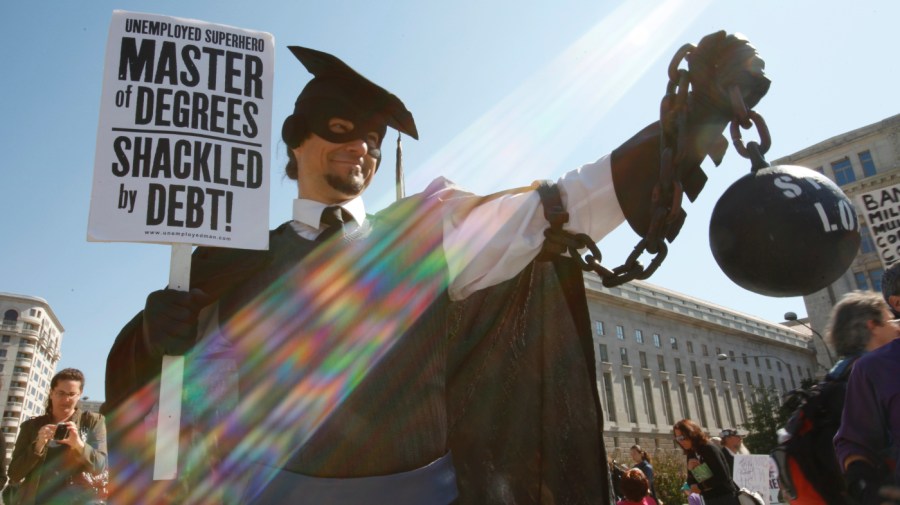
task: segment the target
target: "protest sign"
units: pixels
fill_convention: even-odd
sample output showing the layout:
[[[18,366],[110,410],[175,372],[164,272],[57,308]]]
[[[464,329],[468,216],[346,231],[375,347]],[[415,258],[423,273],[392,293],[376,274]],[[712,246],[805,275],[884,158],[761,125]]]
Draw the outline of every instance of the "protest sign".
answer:
[[[107,45],[87,240],[169,243],[183,243],[234,248],[265,249],[268,245],[269,180],[274,39],[270,34],[187,19],[114,10]]]
[[[169,289],[189,290],[191,245],[255,249],[268,248],[268,207],[274,39],[270,34],[200,21],[114,10],[107,43],[87,240],[172,243]],[[182,356],[163,356],[157,414],[147,421],[156,425],[154,480],[177,478],[184,365]]]
[[[900,260],[900,184],[890,186],[859,194],[856,203],[857,207],[863,215],[869,229],[871,237],[883,266],[886,269]]]
[[[759,493],[763,498],[767,505],[772,503],[770,492],[770,457],[766,455],[746,455],[738,454],[734,456],[733,480],[738,487],[743,488]]]

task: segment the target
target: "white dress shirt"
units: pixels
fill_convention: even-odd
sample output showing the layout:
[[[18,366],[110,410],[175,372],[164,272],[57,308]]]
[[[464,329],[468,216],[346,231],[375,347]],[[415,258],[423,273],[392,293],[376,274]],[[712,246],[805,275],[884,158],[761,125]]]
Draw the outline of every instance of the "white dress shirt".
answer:
[[[540,197],[535,190],[503,195],[479,204],[461,217],[451,211],[445,212],[443,246],[449,272],[449,294],[452,300],[462,300],[474,292],[510,279],[527,266],[539,253],[545,238],[544,231],[549,225],[543,214]],[[569,214],[569,221],[563,228],[588,235],[597,242],[625,220],[614,191],[609,156],[604,157],[565,174],[557,181],[564,206]],[[327,204],[305,199],[295,199],[293,203],[293,218],[292,227],[300,236],[313,240],[320,234],[320,216]],[[355,220],[345,225],[352,231],[367,218],[361,196],[340,204]],[[453,200],[461,205],[465,205],[466,196]],[[470,199],[482,199],[476,195],[470,195]]]

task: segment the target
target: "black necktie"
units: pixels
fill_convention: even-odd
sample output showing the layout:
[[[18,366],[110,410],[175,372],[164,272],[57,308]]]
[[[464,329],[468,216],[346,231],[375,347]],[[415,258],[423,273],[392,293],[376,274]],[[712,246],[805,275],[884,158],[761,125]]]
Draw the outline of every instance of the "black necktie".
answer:
[[[343,236],[345,233],[344,226],[345,222],[344,211],[340,206],[330,206],[323,209],[320,220],[321,226],[325,228],[318,236],[316,240],[320,242],[324,242],[333,236],[339,233]]]

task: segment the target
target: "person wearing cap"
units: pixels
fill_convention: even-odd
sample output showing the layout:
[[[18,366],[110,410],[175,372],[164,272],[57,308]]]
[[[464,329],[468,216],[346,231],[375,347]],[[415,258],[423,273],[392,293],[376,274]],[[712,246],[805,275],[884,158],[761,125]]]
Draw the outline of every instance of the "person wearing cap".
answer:
[[[742,437],[736,429],[730,428],[721,431],[719,436],[724,455],[729,468],[733,474],[734,464],[734,456],[738,454],[750,454],[749,450],[744,446]]]
[[[270,251],[254,252],[199,247],[194,253],[190,293],[162,290],[150,294],[143,310],[119,334],[107,360],[107,399],[112,467],[120,469],[119,502],[126,502],[128,485],[144,490],[139,499],[153,502],[211,500],[212,493],[239,503],[532,503],[547,495],[559,503],[605,502],[609,496],[593,360],[581,271],[573,261],[557,255],[537,262],[549,223],[542,201],[558,202],[566,213],[565,229],[585,233],[596,241],[625,220],[642,236],[650,224],[650,200],[659,175],[659,124],[649,126],[611,154],[562,176],[553,189],[528,187],[483,197],[469,194],[443,179],[371,216],[361,198],[380,166],[382,144],[388,127],[417,139],[418,133],[411,113],[396,96],[375,84],[332,55],[307,48],[289,48],[314,77],[302,90],[281,129],[289,159],[285,173],[299,184],[291,221],[270,232]],[[761,61],[746,40],[720,32],[703,39],[691,58],[697,74],[688,117],[683,191],[694,199],[706,179],[699,166],[732,116],[726,89],[735,84],[750,107],[768,90]],[[187,479],[177,484],[154,483],[146,478],[146,426],[163,354],[185,354],[188,416]],[[208,386],[191,393],[191,383]]]

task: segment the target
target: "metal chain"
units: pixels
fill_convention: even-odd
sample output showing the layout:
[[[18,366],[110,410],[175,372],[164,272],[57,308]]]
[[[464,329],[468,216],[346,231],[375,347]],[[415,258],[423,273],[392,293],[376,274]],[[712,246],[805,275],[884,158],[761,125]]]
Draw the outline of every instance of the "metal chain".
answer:
[[[730,132],[733,144],[737,152],[743,157],[751,160],[751,170],[753,174],[761,168],[770,166],[764,159],[764,155],[771,146],[771,137],[767,126],[761,115],[754,111],[747,109],[738,87],[734,86],[730,91],[731,105],[735,116],[730,125]],[[740,128],[749,129],[756,125],[760,138],[760,142],[751,141],[745,146],[742,139]]]
[[[684,44],[674,56],[668,68],[669,81],[660,108],[660,150],[661,162],[659,179],[651,194],[651,221],[645,237],[641,239],[623,264],[612,269],[601,266],[602,256],[595,242],[586,233],[575,234],[559,229],[549,229],[544,232],[548,240],[564,245],[572,257],[578,261],[582,270],[597,273],[605,287],[615,287],[635,279],[647,279],[658,269],[668,253],[665,237],[677,232],[683,221],[681,206],[683,191],[681,183],[681,165],[686,151],[683,147],[687,141],[687,117],[689,84],[690,80],[688,70],[678,67],[696,47],[692,44]],[[656,255],[645,268],[639,259],[645,253]],[[588,253],[583,258],[578,249],[588,249]]]
[[[645,237],[640,240],[622,265],[611,269],[601,266],[602,256],[595,242],[587,234],[574,234],[556,227],[545,230],[547,239],[565,247],[569,254],[578,261],[582,270],[597,273],[605,287],[615,287],[635,279],[643,280],[649,278],[661,265],[668,253],[666,238],[672,239],[682,227],[684,214],[681,209],[683,195],[682,178],[685,167],[684,158],[686,154],[688,98],[690,78],[688,69],[680,68],[682,63],[696,47],[692,44],[684,44],[674,56],[668,68],[669,81],[660,106],[660,173],[658,181],[651,194],[651,220]],[[771,139],[763,118],[757,112],[747,109],[738,86],[728,89],[732,107],[731,136],[736,149],[742,156],[753,161],[754,170],[768,165],[762,156],[770,147]],[[741,139],[740,128],[749,129],[754,125],[758,128],[761,143],[751,142],[745,147]],[[644,253],[655,254],[647,268],[642,265],[640,259]],[[588,253],[583,258],[579,250],[587,249]]]

